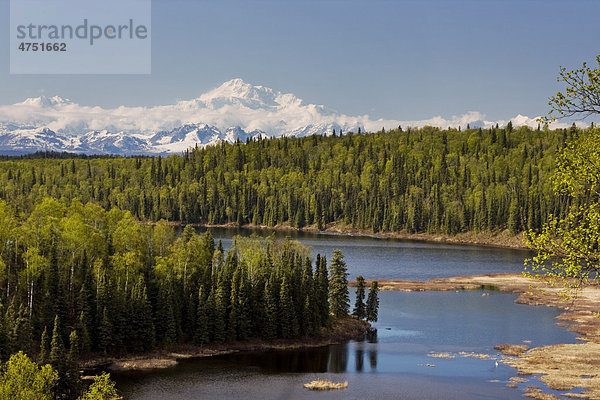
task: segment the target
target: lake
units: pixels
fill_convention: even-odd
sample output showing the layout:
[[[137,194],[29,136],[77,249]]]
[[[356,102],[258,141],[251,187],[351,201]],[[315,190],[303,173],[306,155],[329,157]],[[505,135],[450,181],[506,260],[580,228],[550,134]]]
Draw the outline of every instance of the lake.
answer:
[[[532,382],[522,384],[516,389],[506,387],[509,378],[516,375],[515,370],[495,360],[499,354],[492,347],[499,343],[525,343],[532,347],[556,343],[575,342],[575,334],[557,326],[554,319],[560,312],[555,309],[514,304],[516,296],[492,291],[460,292],[380,292],[380,312],[376,335],[362,341],[297,351],[277,351],[228,355],[207,359],[185,360],[174,368],[149,372],[132,372],[113,375],[126,399],[367,399],[504,399],[523,398],[522,388]],[[352,277],[359,273],[368,278],[396,278],[425,280],[436,277],[502,272],[517,272],[521,270],[526,251],[382,239],[309,234],[294,232],[292,236],[330,258],[333,248],[340,248],[344,254]],[[318,378],[349,382],[348,390],[325,392],[312,392],[303,388],[303,384]],[[213,235],[229,248],[235,230],[214,230]],[[430,353],[450,352],[455,358],[432,358]],[[460,352],[490,355],[488,359],[461,356]],[[282,238],[289,234],[275,233]]]

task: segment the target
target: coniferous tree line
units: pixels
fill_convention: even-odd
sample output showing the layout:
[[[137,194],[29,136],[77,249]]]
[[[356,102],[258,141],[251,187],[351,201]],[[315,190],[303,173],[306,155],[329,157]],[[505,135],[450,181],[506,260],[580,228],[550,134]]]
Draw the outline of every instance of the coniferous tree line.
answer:
[[[29,214],[40,199],[47,196],[96,203],[105,209],[117,207],[144,221],[170,220],[188,223],[277,225],[286,224],[296,227],[313,226],[321,229],[332,223],[376,231],[438,232],[450,234],[467,231],[495,231],[507,229],[514,233],[541,227],[548,214],[563,215],[569,206],[568,196],[554,196],[549,180],[556,150],[581,131],[575,127],[550,131],[546,129],[514,128],[509,123],[506,128],[447,130],[429,127],[364,134],[347,133],[342,136],[318,136],[256,140],[245,143],[221,144],[166,157],[99,157],[66,158],[62,153],[57,159],[34,157],[24,158],[10,157],[0,161],[0,197],[14,206],[17,213]]]
[[[318,255],[312,263],[309,249],[295,241],[237,237],[227,253],[220,242],[215,243],[210,232],[199,234],[188,224],[178,236],[173,225],[163,220],[152,225],[143,224],[128,211],[113,208],[108,211],[96,204],[44,198],[35,205],[29,215],[18,215],[12,207],[0,199],[0,361],[21,350],[42,365],[50,364],[58,375],[56,390],[65,398],[76,398],[80,391],[78,360],[91,354],[121,355],[133,352],[143,352],[183,343],[205,344],[247,340],[253,338],[272,340],[279,338],[290,339],[320,334],[332,324],[331,315],[342,317],[348,315],[347,273],[342,253],[337,250],[329,267],[325,256]]]

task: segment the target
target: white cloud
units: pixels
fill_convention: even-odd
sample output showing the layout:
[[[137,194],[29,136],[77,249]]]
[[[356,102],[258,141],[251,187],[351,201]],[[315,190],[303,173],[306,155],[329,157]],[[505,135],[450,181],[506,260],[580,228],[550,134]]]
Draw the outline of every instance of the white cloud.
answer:
[[[383,127],[389,129],[401,126],[421,127],[427,125],[442,127],[465,128],[469,124],[473,127],[489,127],[497,124],[504,126],[509,120],[490,121],[485,115],[475,111],[447,118],[436,116],[429,119],[405,121],[397,120],[371,119],[367,114],[360,116],[350,116],[333,112],[322,105],[306,104],[292,94],[283,94],[261,86],[253,86],[235,78],[193,100],[180,101],[175,104],[151,107],[120,107],[109,109],[98,107],[82,106],[57,96],[28,99],[21,103],[0,107],[0,122],[48,128],[63,134],[78,136],[91,130],[106,130],[113,132],[137,133],[149,136],[161,130],[169,130],[187,123],[203,123],[215,126],[222,131],[238,125],[247,131],[259,130],[275,136],[294,133],[304,134],[319,133],[338,127],[346,131],[361,128],[367,131],[376,131]],[[515,126],[524,125],[536,127],[538,123],[535,118],[519,115],[510,119]],[[551,127],[568,127],[569,123],[555,123]]]

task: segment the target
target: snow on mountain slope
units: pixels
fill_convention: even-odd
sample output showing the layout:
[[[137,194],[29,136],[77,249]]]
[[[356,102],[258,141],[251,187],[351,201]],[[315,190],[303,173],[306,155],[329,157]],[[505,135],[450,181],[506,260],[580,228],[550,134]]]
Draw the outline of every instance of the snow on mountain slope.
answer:
[[[427,120],[407,121],[372,119],[367,115],[359,116],[349,116],[335,112],[322,105],[307,104],[291,93],[282,93],[263,86],[253,86],[238,78],[226,82],[194,99],[182,101],[169,105],[150,107],[121,107],[106,109],[96,106],[83,106],[58,96],[31,98],[19,103],[0,107],[0,152],[48,150],[94,153],[140,154],[181,152],[190,147],[216,143],[221,140],[231,142],[256,137],[301,136],[317,134],[331,134],[334,129],[338,132],[356,131],[360,128],[364,131],[375,131],[384,127],[388,129],[400,126],[420,126],[429,125],[443,127],[486,127],[497,124],[504,125],[509,121],[488,121],[482,113],[472,112],[446,119],[438,116]],[[534,118],[519,115],[512,119],[514,125],[538,126]]]

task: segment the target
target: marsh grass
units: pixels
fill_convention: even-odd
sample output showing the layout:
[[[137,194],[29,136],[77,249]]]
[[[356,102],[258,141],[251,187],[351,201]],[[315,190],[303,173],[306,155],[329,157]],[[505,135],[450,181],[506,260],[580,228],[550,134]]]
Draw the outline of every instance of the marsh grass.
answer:
[[[343,382],[335,383],[331,381],[323,379],[318,380],[314,380],[310,382],[303,385],[306,388],[312,390],[320,390],[318,391],[331,390],[345,389],[349,386],[347,381]]]

